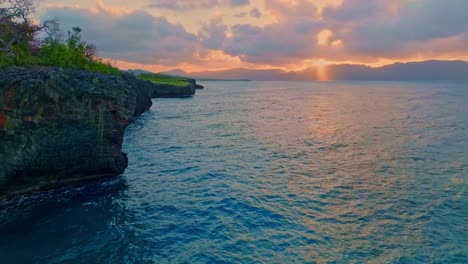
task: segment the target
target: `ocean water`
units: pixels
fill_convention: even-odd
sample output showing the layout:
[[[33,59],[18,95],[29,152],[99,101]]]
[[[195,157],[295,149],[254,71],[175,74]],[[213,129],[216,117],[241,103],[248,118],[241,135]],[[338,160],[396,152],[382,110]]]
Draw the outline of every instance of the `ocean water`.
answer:
[[[468,82],[207,82],[205,90],[188,99],[156,99],[151,109],[128,128],[124,148],[129,157],[129,168],[121,178],[77,188],[70,188],[23,199],[0,211],[0,263],[442,263],[468,263]]]

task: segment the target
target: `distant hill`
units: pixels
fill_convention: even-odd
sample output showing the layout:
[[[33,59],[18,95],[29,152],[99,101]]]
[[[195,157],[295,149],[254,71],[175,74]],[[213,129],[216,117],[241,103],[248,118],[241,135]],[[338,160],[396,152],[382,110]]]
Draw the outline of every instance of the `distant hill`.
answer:
[[[186,72],[180,69],[176,69],[162,73],[167,75],[176,76],[186,76],[197,80],[220,81],[249,81],[253,80],[258,81],[290,80],[296,79],[296,73],[291,72],[287,72],[280,69],[255,69],[237,68],[232,69],[217,71]]]
[[[233,69],[219,71],[205,71],[190,73],[185,73],[186,75],[196,79],[213,79],[236,80],[289,80],[291,79],[286,72],[278,69],[268,70],[256,70],[241,68]]]
[[[165,74],[175,76],[185,76],[189,74],[189,73],[186,72],[180,69],[176,69],[166,72],[163,73]]]
[[[332,65],[330,68],[330,74],[332,79],[339,80],[468,80],[468,62],[460,61],[423,61],[425,62],[397,63],[377,68],[373,68],[361,65]]]
[[[398,63],[391,65],[382,67],[377,69],[377,74],[375,75],[377,79],[396,80],[400,79],[411,80],[468,80],[468,62],[462,61],[424,61],[426,62],[414,63]]]
[[[333,80],[468,80],[468,62],[462,61],[436,61],[431,61],[404,63],[397,63],[377,68],[361,65],[342,64],[328,65],[326,71],[329,78]],[[189,73],[179,69],[167,72],[166,74],[190,77],[196,79],[248,80],[317,80],[321,79],[317,68],[311,68],[300,71],[291,71],[289,72],[278,69],[267,69],[269,70],[237,68],[233,69],[218,71],[209,71],[193,72]]]
[[[152,72],[144,70],[138,69],[128,69],[130,70],[126,70],[130,73],[136,76],[138,76],[142,74],[152,74]]]
[[[174,77],[181,77],[197,79],[199,81],[252,81],[248,79],[227,78],[212,78],[206,77],[208,78],[201,77],[193,78],[194,74],[190,73],[188,73],[180,69],[177,69],[166,72],[156,73],[144,70],[138,69],[129,69],[128,72],[138,77],[139,76],[143,74],[157,74],[169,76]]]

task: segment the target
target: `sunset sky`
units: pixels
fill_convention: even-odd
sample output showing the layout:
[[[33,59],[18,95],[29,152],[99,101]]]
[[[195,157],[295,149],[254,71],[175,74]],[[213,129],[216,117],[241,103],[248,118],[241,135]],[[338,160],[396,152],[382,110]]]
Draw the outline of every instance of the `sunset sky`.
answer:
[[[332,63],[358,63],[374,66],[379,66],[399,61],[403,62],[433,59],[450,60],[468,60],[468,0],[143,0],[139,1],[117,0],[40,0],[40,18],[58,18],[65,31],[76,25],[82,28],[84,38],[98,47],[100,56],[111,60],[122,68],[138,68],[156,71],[163,71],[179,68],[187,71],[216,70],[232,68],[280,68],[286,70],[297,70]]]

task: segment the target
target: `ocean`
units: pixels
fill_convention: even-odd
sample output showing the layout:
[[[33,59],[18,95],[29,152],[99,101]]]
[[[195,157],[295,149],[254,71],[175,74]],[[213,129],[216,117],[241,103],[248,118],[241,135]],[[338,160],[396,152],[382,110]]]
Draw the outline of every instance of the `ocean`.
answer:
[[[122,177],[104,182],[66,189],[23,199],[20,203],[3,209],[0,213],[0,263],[295,263],[468,263],[468,82],[204,82],[205,89],[192,98],[176,99],[155,99],[152,109],[130,125],[126,132],[124,150],[128,154],[129,167]]]

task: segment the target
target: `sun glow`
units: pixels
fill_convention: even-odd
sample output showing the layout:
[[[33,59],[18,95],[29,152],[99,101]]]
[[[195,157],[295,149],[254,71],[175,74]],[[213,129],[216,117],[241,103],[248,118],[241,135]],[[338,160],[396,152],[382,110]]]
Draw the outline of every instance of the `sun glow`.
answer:
[[[330,79],[328,68],[327,64],[322,66],[317,66],[317,80],[322,81],[329,81]]]
[[[325,60],[315,60],[313,63],[314,66],[316,70],[316,79],[319,81],[330,81],[331,79],[329,68],[329,64],[331,63]]]

